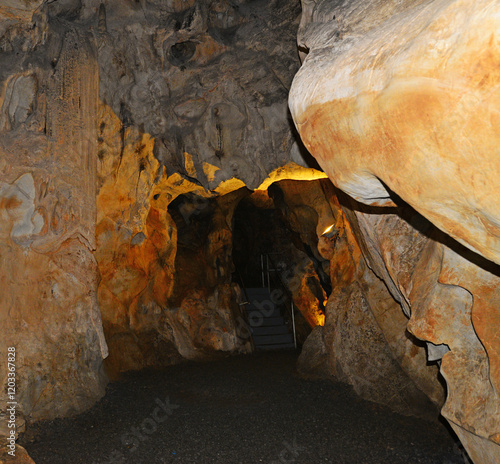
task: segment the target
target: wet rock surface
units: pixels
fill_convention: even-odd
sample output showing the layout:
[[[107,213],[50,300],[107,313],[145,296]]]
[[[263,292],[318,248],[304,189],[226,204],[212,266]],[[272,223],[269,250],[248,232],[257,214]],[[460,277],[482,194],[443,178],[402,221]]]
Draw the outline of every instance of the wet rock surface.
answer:
[[[187,363],[160,370],[129,374],[124,380],[110,384],[106,396],[88,412],[74,418],[41,423],[24,439],[26,448],[37,464],[150,463],[220,463],[233,464],[289,462],[304,464],[318,463],[353,464],[464,464],[460,451],[442,424],[396,414],[384,407],[360,399],[347,385],[323,381],[315,382],[299,379],[293,374],[297,355],[293,351],[223,359],[208,363]]]

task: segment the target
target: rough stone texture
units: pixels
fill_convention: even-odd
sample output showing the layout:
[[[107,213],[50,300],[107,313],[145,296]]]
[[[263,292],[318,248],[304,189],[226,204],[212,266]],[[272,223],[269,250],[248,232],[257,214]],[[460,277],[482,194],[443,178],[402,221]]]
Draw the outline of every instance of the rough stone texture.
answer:
[[[273,185],[269,190],[275,205],[279,210],[289,229],[298,235],[297,242],[302,244],[303,258],[293,257],[294,264],[293,271],[284,275],[288,288],[292,291],[294,303],[301,311],[307,321],[312,328],[318,325],[324,325],[324,305],[330,290],[329,261],[321,256],[318,250],[318,238],[326,227],[332,222],[334,217],[328,198],[324,192],[324,183],[320,180],[308,182],[289,180],[284,180]]]
[[[5,354],[9,346],[16,346],[16,399],[19,413],[32,420],[76,413],[90,406],[103,394],[106,379],[101,370],[103,357],[108,354],[97,303],[98,271],[93,253],[95,249],[96,121],[98,93],[98,68],[94,43],[88,33],[79,27],[50,21],[44,15],[33,15],[36,25],[24,23],[25,16],[15,21],[3,5],[0,14],[10,17],[3,24],[0,60],[0,264],[0,325],[2,329],[0,352]],[[0,382],[6,386],[7,363],[0,363]],[[5,412],[6,398],[1,395],[0,410]]]
[[[363,243],[365,255],[373,270],[384,280],[394,296],[411,317],[407,329],[417,337],[428,342],[428,357],[433,360],[442,359],[440,371],[447,383],[447,399],[442,411],[464,443],[475,462],[490,462],[496,451],[494,442],[489,444],[486,439],[497,441],[497,435],[490,432],[499,429],[499,405],[496,391],[495,372],[498,355],[498,345],[493,341],[492,334],[497,332],[498,309],[496,291],[500,282],[500,270],[497,265],[475,254],[438,230],[408,207],[399,208],[396,214],[370,214],[369,208],[357,206],[356,218],[350,222],[359,224],[359,238]]]
[[[292,160],[305,165],[293,135],[286,102],[291,80],[299,65],[295,51],[295,36],[300,10],[299,2],[241,2],[211,1],[131,4],[99,3],[91,0],[79,14],[81,20],[94,25],[99,48],[100,106],[99,129],[97,259],[102,278],[99,288],[99,302],[110,353],[105,365],[110,373],[175,362],[182,358],[204,358],[218,351],[232,352],[249,351],[248,339],[237,304],[238,292],[230,286],[232,269],[232,213],[241,197],[224,194],[292,175],[297,166],[282,174],[278,169]]]
[[[318,237],[325,228],[334,218],[328,196],[324,193],[325,188],[331,187],[331,183],[323,178],[309,181],[293,180],[282,180],[275,182],[266,190],[258,190],[240,202],[237,208],[233,229],[233,261],[241,276],[235,275],[236,279],[245,281],[247,287],[262,286],[261,263],[261,255],[268,256],[271,280],[271,287],[281,292],[277,302],[281,302],[286,318],[290,320],[291,300],[293,300],[296,318],[297,337],[299,345],[303,343],[313,328],[324,324],[326,299],[331,290],[329,271],[330,261],[318,252]]]
[[[306,145],[337,186],[362,202],[374,204],[391,203],[388,187],[433,223],[467,246],[500,264],[500,246],[498,229],[500,208],[494,173],[499,172],[497,120],[500,44],[497,37],[499,6],[497,1],[452,0],[360,1],[351,2],[318,2],[300,40],[311,51],[294,81],[290,99],[291,110]]]
[[[218,351],[248,351],[248,342],[240,337],[237,289],[230,285],[230,221],[237,199],[217,201],[200,272],[208,279],[187,291],[176,275],[177,228],[168,208],[180,195],[191,195],[181,214],[186,221],[201,216],[207,199],[264,181],[297,175],[297,164],[286,174],[277,169],[292,160],[305,164],[293,135],[286,103],[288,88],[299,64],[293,49],[300,6],[299,2],[227,2],[223,1],[113,2],[66,0],[54,2],[0,0],[0,127],[1,305],[0,318],[5,331],[0,352],[9,345],[19,345],[18,398],[22,412],[32,420],[70,414],[86,407],[102,394],[106,379],[102,372],[102,360],[108,353],[104,332],[111,351],[107,367],[111,373],[194,358]],[[3,365],[0,376],[3,383],[7,374]]]
[[[21,446],[16,444],[15,447],[15,455],[13,456],[8,454],[9,449],[0,447],[0,464],[36,464],[30,457],[25,449]]]
[[[183,358],[193,359],[207,357],[207,351],[242,351],[247,344],[236,336],[234,324],[238,317],[230,318],[237,300],[226,297],[229,281],[227,271],[230,267],[224,260],[230,259],[231,233],[225,221],[231,222],[231,209],[235,207],[238,196],[225,195],[217,202],[215,195],[191,180],[185,179],[175,172],[169,175],[153,154],[155,140],[131,126],[125,129],[109,107],[101,104],[100,133],[100,153],[98,165],[99,192],[97,197],[98,213],[96,257],[101,275],[98,294],[104,328],[110,351],[106,366],[111,376],[126,370],[171,364]],[[198,230],[208,241],[198,248],[199,236],[192,236],[199,218],[207,218],[212,224],[213,231]],[[178,255],[178,248],[191,240],[187,247],[197,249],[189,256],[190,262],[186,265]],[[177,222],[171,217],[172,207],[184,226],[179,231]],[[186,167],[190,169],[191,157],[185,153]],[[218,267],[227,274],[217,280]],[[196,279],[193,272],[203,278]]]
[[[270,172],[292,160],[304,163],[292,133],[293,124],[288,116],[287,97],[292,78],[299,65],[295,48],[295,38],[300,10],[299,2],[200,1],[185,3],[182,11],[165,8],[161,2],[149,2],[145,4],[108,2],[100,14],[99,31],[100,97],[120,119],[125,127],[134,125],[155,138],[155,155],[168,169],[196,179],[205,187],[213,189],[226,180],[236,177],[252,189],[257,188]],[[192,156],[190,168],[185,165],[184,152]]]
[[[498,398],[498,376],[499,346],[496,338],[500,316],[498,308],[498,290],[500,283],[500,270],[498,266],[472,253],[464,247],[450,241],[436,232],[436,242],[430,242],[418,264],[417,272],[427,272],[431,282],[423,282],[418,285],[414,284],[410,296],[412,303],[412,316],[408,327],[415,335],[436,345],[445,344],[451,351],[443,357],[441,371],[448,385],[448,398],[441,413],[457,427],[464,429],[458,436],[463,437],[467,431],[496,443],[488,446],[492,458],[499,453],[500,405]],[[476,461],[475,454],[484,452],[472,447],[469,452]],[[466,438],[464,444],[468,442],[475,438]],[[476,462],[488,462],[481,458]]]
[[[215,324],[207,319],[211,303],[207,305],[206,298],[217,301],[218,284],[223,294],[231,276],[231,214],[216,212],[207,240],[194,251],[200,239],[189,231],[200,218],[213,213],[209,199],[217,192],[224,193],[246,186],[257,187],[274,170],[292,159],[304,163],[293,138],[286,103],[288,88],[298,67],[294,45],[299,3],[256,4],[200,1],[169,9],[150,2],[145,9],[109,3],[99,10],[99,30],[100,94],[106,108],[99,153],[103,184],[99,192],[98,204],[105,217],[98,227],[99,250],[98,259],[103,277],[99,292],[105,327],[114,333],[107,341],[122,339],[128,348],[138,344],[138,332],[158,333],[157,338],[171,340],[184,357],[194,358],[196,354],[191,337],[199,330],[198,323]],[[123,364],[131,359],[129,352],[112,348],[109,362],[119,370],[156,362],[157,351],[150,352],[154,358],[147,362],[141,354],[146,344],[142,343],[132,364]],[[179,211],[183,228],[178,239],[185,243],[191,240],[176,259],[178,226],[171,220],[167,209],[183,193],[190,197],[181,203]],[[163,245],[157,246],[150,239],[152,232],[165,235]],[[221,325],[215,338],[205,348],[232,330]],[[160,222],[144,227],[154,208]],[[242,349],[241,343],[233,335],[232,350]],[[138,260],[134,255],[147,248],[152,250]],[[125,193],[128,201],[117,200],[116,191]],[[196,307],[207,315],[201,318],[192,314]],[[232,304],[222,309],[220,324],[227,319],[224,315]],[[143,132],[152,145],[140,141]],[[140,244],[131,245],[133,238],[144,239]],[[186,310],[192,317],[180,317]],[[198,349],[203,345],[196,334]],[[114,361],[114,356],[127,359]],[[151,147],[157,161],[151,156]]]
[[[442,387],[436,382],[437,366],[433,366],[433,376],[413,375],[426,370],[426,352],[421,349],[424,345],[406,330],[408,319],[410,300],[407,296],[411,290],[422,279],[416,270],[423,248],[430,241],[426,233],[433,228],[427,221],[409,208],[403,207],[396,211],[389,209],[374,211],[343,196],[347,217],[369,267],[374,273],[365,274],[364,280],[368,283],[366,291],[368,298],[371,302],[373,314],[396,358],[405,372],[411,376],[416,384],[436,404],[441,406],[444,400]],[[428,352],[427,359],[433,362],[442,358],[433,356]],[[387,293],[391,295],[391,299],[387,299]]]
[[[390,191],[395,193],[449,236],[422,221],[403,223],[409,214],[401,209],[398,216],[388,215],[386,210],[357,211],[350,219],[353,225],[359,224],[356,234],[369,264],[411,318],[409,328],[417,337],[430,342],[428,353],[435,360],[444,355],[440,369],[448,386],[448,398],[442,412],[450,421],[476,463],[499,462],[500,456],[498,327],[500,322],[495,293],[499,271],[492,262],[500,263],[498,226],[500,219],[496,178],[499,171],[497,118],[500,48],[498,37],[500,10],[497,1],[435,0],[325,2],[305,2],[299,35],[299,45],[305,60],[291,87],[290,106],[295,122],[305,144],[335,184],[353,197],[367,204],[393,206],[401,203]],[[482,258],[455,242],[453,238],[486,258]]]
[[[424,350],[405,334],[406,321],[394,299],[411,301],[411,281],[406,276],[416,263],[411,259],[403,266],[392,269],[414,245],[417,251],[428,245],[403,224],[394,225],[407,244],[392,257],[389,250],[377,266],[364,264],[359,243],[370,253],[361,215],[348,213],[353,206],[339,204],[329,182],[317,182],[304,189],[294,182],[281,182],[263,193],[270,185],[284,179],[308,180],[326,177],[314,169],[298,167],[306,161],[293,133],[286,107],[288,88],[298,66],[294,45],[299,9],[298,2],[193,1],[102,2],[95,0],[17,3],[0,0],[0,235],[1,324],[6,328],[3,344],[19,346],[19,400],[22,413],[30,420],[70,414],[85,408],[102,395],[106,379],[102,372],[103,357],[109,374],[172,363],[185,359],[205,359],[223,353],[250,352],[239,307],[241,292],[231,281],[234,214],[241,200],[258,186],[258,195],[278,209],[290,235],[282,231],[289,268],[299,272],[299,280],[289,276],[288,284],[304,317],[299,323],[307,334],[327,314],[325,328],[315,328],[310,343],[319,370],[350,382],[361,395],[389,404],[404,413],[414,412],[425,402],[423,391],[439,405],[441,392],[435,378],[436,368],[424,366]],[[319,237],[330,223],[334,224],[337,239]],[[495,336],[482,315],[484,339]],[[329,279],[335,290],[325,308]],[[387,275],[394,276],[394,290]],[[476,419],[472,410],[467,423]],[[481,430],[492,426],[485,420]],[[495,350],[493,341],[485,349]]]
[[[437,378],[437,369],[435,365],[427,365],[425,351],[422,345],[406,332],[407,319],[401,310],[400,306],[384,284],[365,263],[362,250],[359,245],[358,222],[348,198],[340,194],[340,204],[333,189],[328,196],[334,216],[333,226],[336,231],[332,238],[323,236],[318,247],[323,256],[330,259],[330,272],[332,291],[327,303],[325,324],[320,336],[320,329],[315,329],[313,338],[307,341],[300,358],[298,368],[301,373],[307,376],[333,376],[352,385],[358,394],[370,400],[385,404],[401,413],[431,417],[437,415],[428,398],[437,406],[442,406],[444,399],[443,390]],[[400,263],[407,248],[403,246],[400,254],[394,253],[394,261]],[[385,233],[392,232],[393,228],[386,228]],[[414,244],[405,244],[410,249]]]

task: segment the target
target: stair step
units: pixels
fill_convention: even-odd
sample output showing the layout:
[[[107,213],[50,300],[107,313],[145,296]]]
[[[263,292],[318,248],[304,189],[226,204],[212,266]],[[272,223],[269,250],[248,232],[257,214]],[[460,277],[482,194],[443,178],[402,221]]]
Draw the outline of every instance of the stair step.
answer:
[[[252,317],[259,318],[261,316],[265,318],[272,317],[280,317],[281,315],[280,309],[275,307],[273,308],[266,308],[262,311],[259,310],[254,308],[249,308],[248,305],[245,310],[248,317]]]
[[[276,307],[276,305],[270,301],[265,301],[267,300],[261,301],[254,300],[251,302],[249,302],[245,305],[247,309],[251,309],[263,311],[261,310],[268,310]]]
[[[253,335],[253,339],[255,346],[274,344],[280,344],[293,343],[293,336],[289,332],[285,334],[269,335]]]
[[[262,298],[267,299],[271,299],[271,294],[267,288],[259,288],[255,289],[246,289],[246,293],[249,299],[255,298],[256,299],[260,299]]]
[[[271,317],[267,318],[263,317],[251,316],[253,317],[248,317],[248,321],[250,326],[253,327],[259,327],[280,326],[285,325],[283,317]]]
[[[271,335],[275,335],[288,334],[289,332],[288,327],[285,325],[281,325],[279,326],[263,327],[265,326],[251,328],[252,333],[254,337],[256,336]]]
[[[295,349],[295,346],[293,342],[292,343],[278,344],[273,344],[257,346],[255,348],[256,351],[261,351],[282,350],[286,350]]]
[[[251,288],[246,288],[247,293],[253,292],[251,293],[268,292],[269,294],[269,291],[267,287],[249,287]]]

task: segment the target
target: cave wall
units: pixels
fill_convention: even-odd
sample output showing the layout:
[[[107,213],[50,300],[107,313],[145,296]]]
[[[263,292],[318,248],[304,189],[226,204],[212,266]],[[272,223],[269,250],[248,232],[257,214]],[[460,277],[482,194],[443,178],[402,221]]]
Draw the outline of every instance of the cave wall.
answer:
[[[224,181],[236,177],[251,189],[257,188],[272,171],[292,160],[303,164],[287,108],[287,97],[292,79],[299,66],[295,48],[295,38],[300,11],[300,2],[199,1],[179,2],[175,7],[164,2],[148,2],[144,5],[131,2],[116,4],[109,2],[99,10],[99,28],[97,32],[99,49],[100,97],[119,118],[125,128],[133,126],[155,138],[155,156],[167,169],[195,179],[208,189],[215,189]],[[96,9],[100,2],[91,2],[81,15],[92,15],[97,27]],[[185,152],[191,156],[189,166],[185,162]]]
[[[279,2],[257,8],[249,2],[200,1],[188,3],[169,4],[150,2],[146,5],[89,3],[78,15],[94,23],[98,50],[100,85],[100,116],[98,124],[98,192],[97,259],[102,278],[99,288],[99,302],[110,353],[105,365],[112,374],[149,365],[164,365],[184,359],[204,359],[219,352],[247,352],[250,348],[237,302],[239,292],[231,283],[232,212],[237,203],[239,188],[259,186],[273,170],[293,160],[302,162],[287,111],[287,91],[299,64],[294,52],[295,33],[300,7],[298,2]]]
[[[327,267],[328,261],[320,256],[317,250],[318,239],[316,233],[320,214],[325,213],[325,221],[329,220],[327,214],[329,205],[321,190],[320,180],[303,181],[297,180],[283,180],[272,183],[267,190],[257,190],[239,203],[235,213],[233,225],[233,244],[234,280],[247,287],[268,286],[266,270],[269,266],[270,287],[275,293],[275,303],[280,307],[291,329],[291,305],[293,301],[297,344],[302,345],[313,327],[324,324],[324,304],[329,288],[324,289],[323,282],[329,283],[329,277],[322,267]],[[285,192],[289,192],[290,196],[285,199]],[[264,266],[264,285],[262,272]]]
[[[2,230],[1,277],[4,287],[0,312],[5,333],[2,352],[10,345],[20,346],[18,376],[20,411],[32,420],[68,415],[86,408],[103,394],[108,374],[206,356],[218,352],[249,351],[248,338],[240,338],[238,291],[230,281],[230,218],[238,199],[223,194],[289,176],[325,177],[320,173],[289,162],[303,162],[287,109],[287,90],[299,65],[294,46],[300,2],[276,2],[255,7],[251,2],[103,2],[92,0],[63,0],[55,2],[0,2],[1,91],[0,96],[0,166]],[[187,290],[177,246],[177,226],[168,208],[180,195],[190,195],[193,200],[181,213],[187,222],[196,223],[209,199],[215,205],[199,271],[208,278]],[[6,380],[7,373],[3,365],[0,378]],[[279,171],[288,162],[288,172]]]
[[[40,2],[0,2],[0,147],[1,283],[0,318],[5,331],[2,349],[19,345],[19,400],[22,413],[32,420],[73,414],[91,405],[103,394],[108,374],[251,349],[240,324],[239,290],[231,281],[232,218],[239,202],[253,190],[264,191],[297,241],[299,252],[288,247],[289,286],[306,325],[314,328],[306,343],[298,368],[306,375],[333,377],[351,383],[359,394],[405,413],[416,413],[444,402],[436,365],[426,365],[424,345],[414,337],[429,341],[429,359],[444,357],[440,367],[448,385],[448,398],[443,410],[477,462],[486,462],[498,449],[498,312],[496,305],[497,268],[459,245],[435,227],[497,262],[494,180],[483,173],[496,172],[494,134],[498,44],[495,38],[495,3],[486,1],[480,8],[471,1],[335,2],[305,1],[299,28],[299,2],[158,1],[115,3],[95,0]],[[286,101],[292,78],[298,69],[295,38],[298,26],[300,56],[308,56],[291,89],[290,106],[301,137],[335,184],[355,198],[373,206],[367,209],[339,192],[323,179],[303,188],[296,182],[326,177],[308,165],[287,113]],[[462,53],[468,40],[479,54]],[[328,225],[334,225],[332,235],[322,235]],[[393,210],[375,209],[374,205],[392,206]],[[472,383],[469,372],[480,372]],[[383,184],[401,196],[401,202]]]
[[[324,257],[329,259],[332,290],[327,302],[325,324],[314,329],[304,346],[298,362],[298,370],[303,376],[317,378],[333,378],[351,384],[359,395],[369,400],[384,404],[403,414],[411,414],[428,418],[437,417],[436,407],[441,407],[444,401],[444,390],[438,379],[438,366],[427,363],[425,347],[406,330],[408,320],[405,316],[397,299],[367,260],[368,255],[355,210],[362,207],[324,181],[324,189],[334,214],[330,236],[322,235],[319,240],[318,249]],[[392,262],[404,262],[404,251],[416,249],[417,236],[403,248],[401,240],[408,225],[403,222],[402,233],[391,223],[383,232],[382,237],[397,241],[401,251],[397,255],[393,249]],[[377,218],[384,218],[385,214],[370,211]]]
[[[476,464],[500,461],[498,383],[498,329],[500,320],[495,298],[498,277],[498,200],[496,189],[498,132],[495,124],[498,106],[499,18],[498,2],[436,0],[326,2],[304,1],[298,42],[304,62],[292,85],[289,101],[296,126],[305,144],[336,186],[357,200],[371,206],[364,209],[350,200],[346,210],[368,265],[383,282],[409,318],[408,331],[428,343],[429,359],[440,360],[440,371],[446,381],[447,398],[441,413],[448,419]],[[378,206],[391,207],[389,211],[381,211]]]
[[[56,21],[33,11],[37,4],[20,11],[0,8],[2,17],[0,112],[0,221],[1,225],[0,278],[2,289],[0,298],[1,352],[7,353],[7,347],[16,347],[16,396],[19,417],[50,418],[79,412],[93,404],[104,392],[106,377],[102,370],[102,362],[108,351],[103,332],[97,299],[98,272],[95,258],[96,182],[96,127],[98,92],[98,69],[96,44],[86,29],[68,23]],[[7,362],[0,365],[1,385],[7,385]],[[0,409],[5,411],[7,399],[2,395]]]

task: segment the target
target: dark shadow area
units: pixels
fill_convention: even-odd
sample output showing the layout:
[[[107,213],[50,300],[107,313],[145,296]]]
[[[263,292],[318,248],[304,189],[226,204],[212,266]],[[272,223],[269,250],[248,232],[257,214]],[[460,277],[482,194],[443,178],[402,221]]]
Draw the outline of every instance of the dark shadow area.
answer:
[[[468,248],[449,235],[438,228],[386,186],[390,194],[392,200],[397,206],[382,207],[366,205],[354,199],[339,189],[335,187],[336,193],[340,204],[344,207],[353,211],[358,211],[367,214],[393,214],[397,215],[424,236],[447,247],[473,264],[490,273],[500,277],[500,266]]]
[[[313,157],[305,146],[295,126],[293,119],[288,108],[288,116],[287,118],[294,141],[297,143],[299,153],[304,163],[299,163],[305,167],[313,168],[317,170],[323,172],[323,170],[314,157]]]
[[[236,270],[232,280],[246,287],[257,287],[262,286],[262,273],[261,258],[262,254],[276,253],[287,247],[290,242],[301,247],[302,244],[295,234],[291,233],[281,219],[274,208],[260,208],[247,198],[240,201],[235,211],[233,219],[233,260]]]
[[[209,232],[212,228],[212,221],[216,205],[215,199],[202,197],[192,193],[180,195],[169,204],[168,211],[177,226],[177,250],[175,260],[175,281],[174,292],[170,302],[174,307],[180,304],[187,288],[209,288],[212,284],[206,270],[210,268],[207,252]]]

